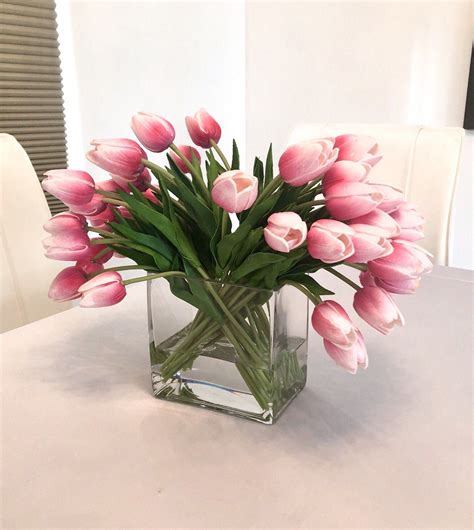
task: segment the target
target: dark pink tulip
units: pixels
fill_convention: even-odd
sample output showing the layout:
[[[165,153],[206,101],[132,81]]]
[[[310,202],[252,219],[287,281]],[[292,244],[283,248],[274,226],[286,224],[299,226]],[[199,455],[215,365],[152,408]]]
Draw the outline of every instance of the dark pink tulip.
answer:
[[[187,128],[193,143],[203,148],[208,149],[212,146],[211,141],[218,143],[221,136],[221,129],[218,123],[205,109],[201,108],[198,112],[195,113],[194,117],[187,116],[185,120]]]
[[[432,271],[432,263],[428,257],[433,257],[427,251],[415,244],[400,240],[392,240],[393,251],[390,255],[368,262],[369,271],[376,277],[387,282],[394,282],[417,279],[421,275]]]
[[[46,177],[42,182],[43,189],[56,197],[67,205],[80,205],[89,202],[93,197],[95,190],[95,184],[93,178],[86,172],[66,169],[60,170],[50,170],[45,173]]]
[[[303,244],[306,239],[307,233],[307,225],[298,214],[291,212],[278,212],[271,215],[267,221],[267,225],[264,230],[264,238],[268,246],[274,250],[281,252],[287,253]]]
[[[103,264],[90,261],[91,260],[80,260],[76,263],[76,267],[78,267],[87,275],[89,275],[97,273],[103,270],[104,268]]]
[[[85,272],[80,267],[72,266],[64,269],[54,278],[49,289],[48,297],[56,301],[60,302],[72,300],[80,297],[81,295],[78,290],[87,280]]]
[[[108,248],[107,246],[102,244],[96,243],[92,244],[92,242],[100,241],[102,238],[98,237],[91,239],[91,243],[87,251],[84,256],[81,256],[80,260],[85,260],[94,261],[100,263],[105,263],[112,258],[113,254],[113,250],[109,250],[109,251],[99,258],[97,258],[97,255]]]
[[[403,202],[397,209],[390,213],[391,217],[400,225],[401,231],[397,238],[409,241],[416,241],[424,237],[423,230],[423,226],[425,222],[424,218],[420,213],[417,206],[413,203]]]
[[[361,332],[356,329],[356,340],[350,347],[345,349],[338,346],[325,339],[323,342],[325,348],[328,354],[336,363],[347,371],[352,374],[356,374],[359,366],[365,369],[368,367],[368,357],[366,347]]]
[[[381,237],[390,238],[396,237],[400,232],[400,227],[396,221],[388,214],[378,208],[377,208],[372,211],[362,216],[353,219],[348,223],[352,228],[358,232],[370,233]]]
[[[155,204],[160,204],[160,202],[153,191],[151,189],[147,189],[143,194],[148,200]]]
[[[137,180],[132,184],[139,190],[143,192],[143,191],[147,190],[151,182],[151,175],[148,169],[146,167],[138,176]]]
[[[382,202],[378,206],[379,209],[389,213],[396,209],[398,206],[404,202],[404,198],[403,191],[396,187],[384,184],[371,183],[372,186],[383,194],[383,198]]]
[[[109,271],[96,276],[80,286],[79,291],[82,295],[80,306],[89,308],[110,306],[119,303],[126,296],[126,289],[122,282],[121,275],[114,271]]]
[[[95,215],[88,215],[87,218],[90,224],[94,227],[101,227],[105,225],[109,222],[116,220],[114,215],[113,208],[109,205],[107,205],[106,208],[99,213]]]
[[[295,187],[304,185],[316,179],[325,173],[336,161],[338,154],[338,150],[334,148],[334,141],[331,137],[306,141],[288,147],[281,156],[279,160],[279,172],[282,179],[288,184]]]
[[[312,325],[316,332],[325,339],[342,349],[348,349],[357,341],[357,329],[352,322],[345,310],[337,303],[333,301],[325,301],[315,306],[312,316]]]
[[[173,143],[175,136],[175,131],[171,123],[164,118],[151,113],[140,112],[132,117],[131,127],[141,144],[151,151],[156,152],[160,152],[164,151]]]
[[[117,208],[118,213],[124,218],[129,219],[131,219],[132,218],[132,214],[130,212],[126,207],[121,206]],[[145,196],[145,193],[144,194]]]
[[[383,194],[368,184],[357,182],[339,182],[331,186],[325,191],[326,207],[329,212],[335,219],[342,220],[347,220],[362,216],[374,210],[382,200]]]
[[[373,166],[381,160],[382,156],[379,152],[377,140],[369,136],[363,135],[346,134],[335,137],[335,147],[339,149],[339,153],[338,160],[349,160],[359,162],[363,162]]]
[[[43,225],[43,229],[47,232],[52,234],[56,234],[61,232],[75,230],[81,230],[85,231],[87,225],[85,217],[82,215],[76,214],[72,212],[62,212],[55,215]]]
[[[308,233],[307,240],[308,253],[314,258],[322,261],[326,263],[334,263],[346,260],[350,256],[354,253],[354,248],[351,237],[355,234],[354,230],[342,222],[330,219],[320,219],[312,224]]]
[[[369,164],[347,160],[337,160],[325,174],[322,182],[324,191],[326,189],[337,182],[345,181],[356,182],[365,182],[370,171],[371,167]]]
[[[51,236],[43,240],[43,245],[46,251],[45,254],[48,258],[67,261],[76,261],[85,257],[90,250],[90,240],[86,233],[82,230],[72,230],[65,232],[61,232]]]
[[[84,215],[88,217],[97,215],[102,212],[106,209],[106,203],[103,202],[103,196],[96,193],[89,202],[81,205],[70,205],[71,210],[75,213]]]
[[[214,182],[211,193],[212,199],[215,203],[229,213],[239,213],[250,208],[256,200],[258,192],[258,179],[252,175],[248,175],[239,170],[223,172]]]
[[[190,163],[194,162],[193,161],[193,155],[199,163],[201,159],[199,152],[193,147],[186,145],[177,146],[179,150]],[[181,172],[186,173],[190,173],[190,169],[180,157],[175,153],[171,151],[170,155],[173,160],[180,170]]]
[[[119,138],[114,139],[104,139],[92,140],[91,145],[95,147],[86,154],[87,159],[111,174],[126,177],[132,177],[138,175],[144,168],[142,160],[147,158],[146,154],[137,142],[129,139]]]
[[[370,325],[380,332],[386,334],[393,329],[396,325],[404,326],[404,319],[398,308],[389,294],[383,288],[372,286],[362,288],[355,293],[354,298],[354,308],[358,315]]]
[[[346,263],[366,263],[372,260],[386,256],[393,252],[393,248],[388,239],[372,233],[367,233],[357,230],[352,237],[352,241],[354,248],[354,253],[346,259]]]

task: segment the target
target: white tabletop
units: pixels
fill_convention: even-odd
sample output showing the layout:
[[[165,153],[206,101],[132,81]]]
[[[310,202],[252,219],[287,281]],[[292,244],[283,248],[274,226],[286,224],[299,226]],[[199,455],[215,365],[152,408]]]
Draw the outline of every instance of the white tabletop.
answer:
[[[151,393],[144,284],[136,285],[121,305],[98,310],[72,309],[2,335],[3,528],[349,528],[471,528],[472,357],[472,273],[441,267],[425,278],[416,296],[396,297],[408,323],[385,338],[363,325],[370,356],[369,369],[353,377],[336,367],[323,351],[319,338],[311,333],[308,385],[275,425],[267,426],[190,406],[155,400]],[[349,288],[338,288],[343,303],[350,309]],[[322,275],[326,286],[336,286],[334,278]]]

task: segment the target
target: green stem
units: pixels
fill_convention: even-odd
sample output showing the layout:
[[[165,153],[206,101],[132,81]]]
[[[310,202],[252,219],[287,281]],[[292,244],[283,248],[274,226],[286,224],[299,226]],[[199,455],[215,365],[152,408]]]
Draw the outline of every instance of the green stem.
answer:
[[[103,200],[103,202],[114,205],[120,206],[127,207],[127,204],[123,201],[111,198],[105,197]]]
[[[186,277],[186,273],[175,271],[168,271],[166,272],[148,275],[136,278],[126,280],[122,281],[123,285],[127,285],[144,281],[154,280],[154,279],[170,277],[174,276],[179,277]]]
[[[131,266],[120,266],[107,268],[89,275],[90,278],[96,276],[105,272],[115,271],[136,270],[157,271],[156,267],[152,267],[140,265],[133,265],[135,266],[129,265]]]
[[[362,271],[364,272],[368,270],[368,268],[366,264],[348,263],[344,263],[346,266],[357,269],[357,270]]]
[[[313,208],[311,207],[323,205],[327,202],[324,200],[312,200],[314,201],[310,201],[300,204],[299,204],[294,207],[294,210],[299,210],[307,208]]]
[[[221,159],[224,165],[227,170],[231,170],[231,167],[229,163],[224,154],[220,148],[214,140],[210,140],[212,141],[210,142],[212,146]]]
[[[226,235],[228,226],[229,218],[229,217],[228,213],[224,211],[223,214],[221,228],[221,239]]]
[[[210,199],[210,193],[208,189],[205,184],[201,174],[197,171],[195,167],[184,155],[173,142],[170,146],[171,150],[182,160],[189,169],[194,178],[195,178],[196,182],[205,198]]]
[[[111,232],[101,229],[89,226],[87,228],[89,232],[93,232],[103,236],[105,237],[109,237],[114,234]]]
[[[301,292],[308,298],[316,305],[317,305],[321,302],[321,298],[318,296],[311,293],[310,291],[300,284],[296,282],[290,280],[286,280],[284,283],[292,286],[299,290]]]
[[[262,191],[262,192],[258,198],[257,202],[261,202],[263,199],[267,197],[272,193],[280,186],[283,181],[280,175],[278,175],[273,179],[272,179]]]
[[[352,287],[356,290],[360,290],[360,286],[355,283],[351,280],[341,273],[332,268],[329,267],[324,270],[326,270],[332,274]]]
[[[127,238],[117,237],[105,237],[103,238],[99,238],[94,240],[90,240],[92,245],[112,244],[116,244],[126,242],[129,240]],[[109,236],[112,234],[108,233],[106,234]]]

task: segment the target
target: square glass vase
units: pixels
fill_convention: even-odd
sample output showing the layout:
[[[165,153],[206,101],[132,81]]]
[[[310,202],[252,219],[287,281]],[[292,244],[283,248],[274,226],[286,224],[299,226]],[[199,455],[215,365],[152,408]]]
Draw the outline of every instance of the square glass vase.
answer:
[[[294,287],[286,286],[274,291],[212,281],[177,278],[160,278],[148,281],[148,314],[152,385],[155,397],[165,400],[190,404],[250,419],[267,424],[273,424],[289,404],[305,386],[307,369],[308,325],[308,299]]]

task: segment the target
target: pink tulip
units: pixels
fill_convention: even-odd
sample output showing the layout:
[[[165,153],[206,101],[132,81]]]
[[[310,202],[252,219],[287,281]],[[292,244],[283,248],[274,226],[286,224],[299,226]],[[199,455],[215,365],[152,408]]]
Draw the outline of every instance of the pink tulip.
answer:
[[[108,249],[107,245],[96,243],[103,238],[97,237],[90,239],[91,243],[86,253],[78,259],[92,261],[100,263],[105,263],[113,257],[113,251]],[[96,256],[106,250],[109,250],[99,258]]]
[[[372,286],[378,286],[388,292],[396,294],[414,294],[420,283],[420,278],[401,280],[386,281],[379,278],[374,277],[370,272],[366,271],[361,273],[360,278],[361,283],[363,287]]]
[[[89,202],[81,205],[73,205],[69,206],[74,213],[81,214],[87,216],[93,216],[97,215],[102,212],[106,209],[106,203],[103,202],[103,196],[96,193]]]
[[[61,232],[51,236],[43,240],[43,245],[46,251],[45,254],[48,258],[67,261],[75,261],[84,258],[90,250],[90,241],[86,233],[82,230],[72,230],[65,232]]]
[[[153,191],[151,189],[147,189],[144,193],[143,191],[143,196],[147,198],[150,201],[155,204],[160,204],[160,202]]]
[[[54,278],[49,289],[48,297],[56,301],[61,302],[72,300],[80,297],[81,295],[78,290],[87,280],[85,272],[80,267],[72,266],[64,269]]]
[[[368,357],[366,347],[361,332],[356,329],[356,341],[348,348],[344,349],[339,347],[326,339],[323,340],[324,347],[329,355],[336,363],[347,371],[352,374],[356,374],[359,366],[365,369],[368,367]]]
[[[91,260],[80,260],[76,263],[76,267],[79,267],[86,275],[90,275],[95,274],[103,270],[104,268],[103,264],[90,261]]]
[[[398,308],[388,293],[384,289],[373,286],[364,287],[357,291],[354,296],[354,308],[358,315],[370,325],[380,332],[386,334],[390,331],[397,325],[404,326],[404,319]]]
[[[327,189],[331,185],[341,181],[352,182],[365,182],[370,171],[371,167],[369,164],[347,160],[337,160],[325,174],[322,182],[323,184],[323,190]]]
[[[312,224],[308,233],[307,240],[308,252],[313,258],[318,259],[326,263],[334,263],[342,261],[346,259],[354,253],[354,247],[352,241],[352,237],[355,232],[350,227],[343,223],[332,219],[320,219]]]
[[[151,151],[156,152],[161,152],[166,150],[173,143],[175,136],[175,131],[171,123],[164,118],[150,113],[140,112],[132,117],[131,127],[141,144]]]
[[[364,135],[345,134],[336,137],[335,141],[335,145],[339,150],[338,160],[349,160],[359,162],[363,162],[373,166],[381,160],[382,156],[378,152],[378,143],[374,138]]]
[[[360,273],[359,278],[360,282],[363,287],[376,286],[376,280],[374,276],[368,271],[364,271]]]
[[[79,292],[83,295],[79,306],[88,308],[95,307],[101,307],[114,305],[120,302],[126,296],[126,289],[122,282],[121,275],[114,271],[108,271],[94,277],[78,288]]]
[[[353,219],[348,223],[352,228],[358,232],[371,233],[380,237],[391,238],[398,236],[400,232],[400,227],[394,219],[388,214],[378,208],[376,208],[367,214]]]
[[[62,232],[74,230],[84,231],[87,225],[85,217],[81,215],[76,214],[72,212],[62,212],[57,214],[50,219],[43,225],[43,229],[48,232],[54,235]]]
[[[312,316],[312,325],[315,331],[321,336],[335,345],[343,349],[348,349],[357,341],[357,329],[352,322],[345,310],[337,302],[331,301],[325,301],[315,306]]]
[[[151,182],[151,175],[148,169],[146,167],[138,176],[137,180],[132,184],[138,189],[138,190],[143,192],[143,191],[147,190]]]
[[[252,206],[256,199],[258,194],[258,178],[248,175],[241,171],[237,170],[233,170],[222,173],[214,182],[211,194],[212,198],[215,203],[229,213],[238,213],[248,209]]]
[[[87,159],[98,166],[114,175],[119,175],[125,177],[130,177],[138,175],[144,168],[142,160],[147,158],[146,154],[140,146],[134,140],[119,138],[114,139],[104,139],[94,140],[90,143],[95,147],[86,154]]]
[[[416,241],[424,237],[423,231],[423,227],[425,220],[418,210],[418,207],[412,203],[404,202],[395,210],[389,215],[401,226],[401,232],[397,237],[400,239],[410,241]]]
[[[398,206],[404,202],[404,198],[403,191],[396,187],[384,184],[371,183],[372,186],[383,194],[383,199],[378,208],[383,211],[389,213],[396,209]]]
[[[89,202],[93,197],[95,190],[94,179],[86,172],[66,169],[60,170],[50,170],[45,173],[46,177],[42,181],[42,188],[59,199],[61,201],[68,205],[80,205]]]
[[[177,145],[179,150],[190,163],[194,162],[193,161],[193,155],[196,160],[200,162],[201,158],[199,153],[194,147],[186,145]],[[175,153],[171,151],[170,155],[171,157],[182,173],[190,173],[190,169],[182,159]]]
[[[185,120],[188,131],[193,142],[197,145],[208,150],[212,146],[211,141],[218,143],[221,136],[221,129],[218,123],[205,109],[201,108],[198,112],[195,113],[194,117],[187,116]]]
[[[368,184],[357,182],[339,182],[331,186],[325,191],[326,207],[330,214],[335,218],[339,220],[349,220],[367,214],[376,208],[383,198],[383,194]]]
[[[132,215],[129,210],[126,207],[120,206],[117,208],[116,209],[121,216],[126,219],[132,219]],[[149,190],[148,190],[146,191],[151,191]],[[142,194],[145,195],[145,194],[146,193]]]
[[[302,186],[314,180],[324,174],[333,165],[337,158],[338,154],[338,150],[334,148],[334,141],[331,137],[306,141],[288,147],[281,156],[279,160],[279,172],[282,179],[291,186]]]
[[[97,182],[96,187],[97,189],[108,192],[114,192],[121,191],[122,187],[116,182],[112,178],[104,181]],[[127,191],[129,191],[128,188]]]
[[[306,224],[299,215],[293,212],[280,212],[270,215],[267,221],[267,225],[264,230],[264,237],[267,244],[270,248],[279,252],[287,253],[303,244],[307,235],[307,228]]]
[[[394,282],[417,279],[421,275],[432,271],[432,263],[428,257],[433,257],[427,251],[415,244],[400,240],[392,240],[393,251],[391,254],[368,263],[369,270],[375,277],[388,282]]]
[[[372,260],[386,256],[393,252],[393,248],[388,239],[371,233],[367,233],[357,230],[352,237],[352,240],[354,248],[354,253],[346,259],[346,263],[366,263]]]
[[[103,227],[107,223],[111,222],[116,221],[114,214],[113,208],[108,204],[105,209],[99,213],[95,215],[87,216],[88,220],[93,227]]]

